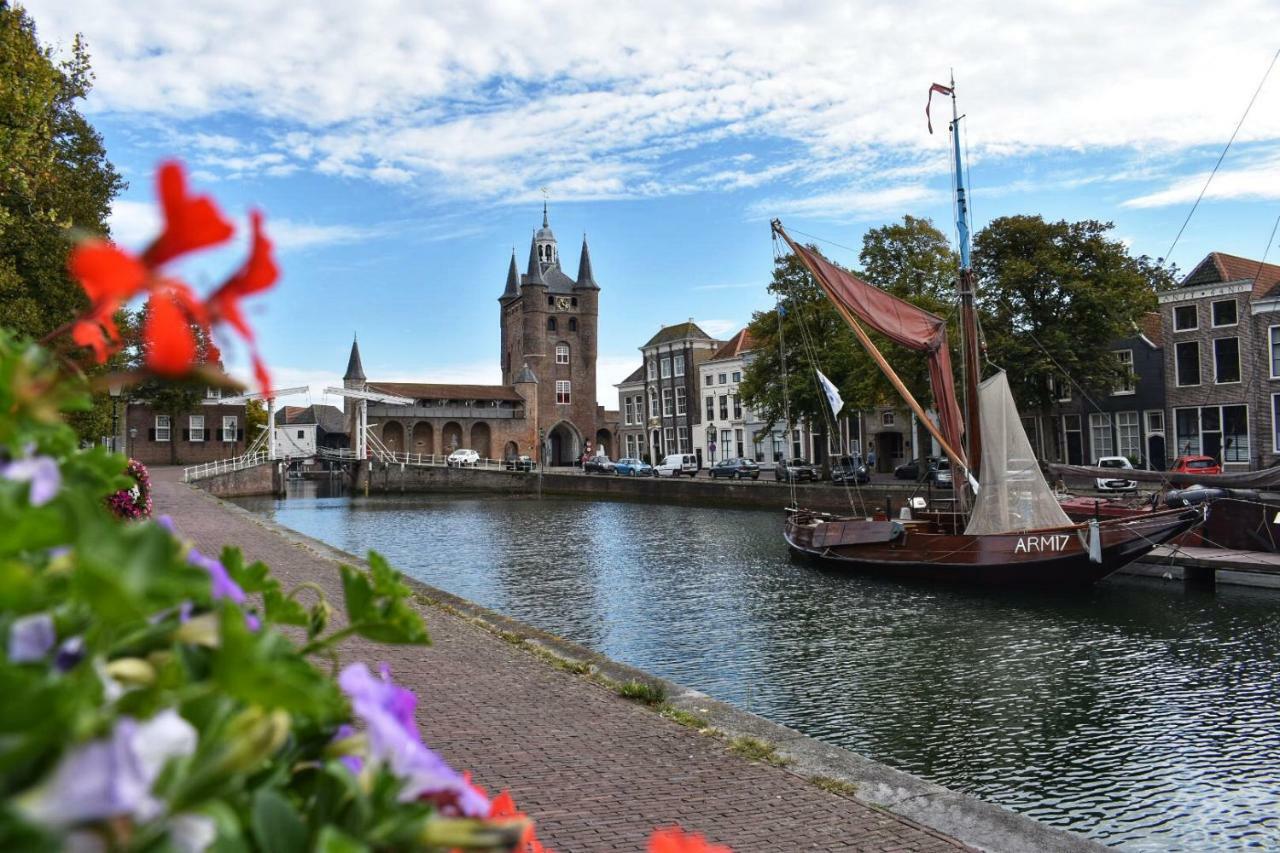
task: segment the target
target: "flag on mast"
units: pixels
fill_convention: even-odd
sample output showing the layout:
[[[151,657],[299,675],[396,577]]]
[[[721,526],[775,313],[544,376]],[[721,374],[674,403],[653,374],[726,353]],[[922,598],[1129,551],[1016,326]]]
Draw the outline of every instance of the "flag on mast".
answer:
[[[928,101],[926,107],[926,115],[929,133],[932,134],[932,130],[930,110],[931,107],[932,93],[937,92],[945,96],[951,95],[954,89],[937,83],[933,83],[930,88]]]
[[[844,402],[836,387],[820,370],[816,370],[819,381],[832,409],[833,416],[838,418],[841,411],[844,407]]]

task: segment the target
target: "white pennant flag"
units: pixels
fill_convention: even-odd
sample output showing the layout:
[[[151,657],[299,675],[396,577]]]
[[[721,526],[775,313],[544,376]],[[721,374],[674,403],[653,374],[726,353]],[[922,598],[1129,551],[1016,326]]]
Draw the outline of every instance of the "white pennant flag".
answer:
[[[832,382],[819,370],[817,370],[817,376],[830,404],[834,417],[838,417],[844,406],[844,402],[838,390]]]

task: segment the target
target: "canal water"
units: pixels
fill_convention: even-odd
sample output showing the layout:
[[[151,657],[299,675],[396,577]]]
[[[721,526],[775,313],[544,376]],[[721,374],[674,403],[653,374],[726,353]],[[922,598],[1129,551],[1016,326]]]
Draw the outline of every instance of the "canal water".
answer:
[[[1280,595],[1243,588],[1186,591],[1180,583],[1120,577],[1077,594],[964,591],[845,576],[791,561],[780,538],[781,513],[582,500],[436,496],[322,497],[306,482],[286,500],[244,499],[240,503],[294,529],[355,554],[376,548],[410,576],[811,735],[947,786],[1124,849],[1204,851],[1280,845]]]

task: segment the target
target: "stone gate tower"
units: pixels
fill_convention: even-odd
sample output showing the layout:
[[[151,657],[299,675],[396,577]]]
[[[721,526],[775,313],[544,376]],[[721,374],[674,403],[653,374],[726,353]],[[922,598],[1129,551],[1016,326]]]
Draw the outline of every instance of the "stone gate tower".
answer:
[[[552,464],[567,464],[580,457],[589,443],[594,450],[598,440],[607,440],[608,433],[596,434],[605,427],[596,399],[596,381],[599,286],[594,280],[587,242],[584,234],[576,281],[562,271],[558,246],[544,204],[542,227],[533,234],[526,271],[521,275],[513,252],[500,304],[502,384],[514,385],[526,365],[538,379],[537,419],[548,445],[548,461]]]

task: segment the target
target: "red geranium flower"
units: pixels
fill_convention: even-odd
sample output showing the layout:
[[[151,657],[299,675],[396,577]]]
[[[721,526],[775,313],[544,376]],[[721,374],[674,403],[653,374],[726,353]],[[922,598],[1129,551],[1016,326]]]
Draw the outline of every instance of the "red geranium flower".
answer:
[[[509,791],[504,790],[491,801],[489,819],[508,818],[523,818],[528,819],[526,815],[518,810]],[[536,838],[533,822],[529,822],[520,843],[515,849],[515,853],[554,853],[546,848]]]
[[[678,826],[654,830],[650,838],[648,847],[649,853],[733,853],[728,846],[709,844],[703,835],[695,833],[686,833]]]
[[[161,275],[161,266],[182,255],[230,240],[234,230],[209,197],[189,195],[181,164],[169,162],[160,165],[157,176],[158,193],[166,221],[163,230],[140,257],[100,240],[85,241],[73,249],[68,261],[69,272],[80,282],[90,300],[90,308],[70,326],[73,342],[92,349],[99,364],[120,346],[120,337],[111,316],[129,299],[143,292],[151,293],[142,335],[148,368],[158,375],[177,377],[189,372],[199,354],[192,325],[200,326],[209,340],[213,326],[226,322],[248,343],[255,377],[264,394],[270,394],[270,376],[255,346],[253,333],[240,308],[240,299],[269,289],[279,279],[279,270],[272,256],[272,244],[263,231],[261,212],[251,213],[253,235],[250,255],[243,265],[203,302],[184,284]],[[217,350],[210,341],[205,355],[216,358]]]

